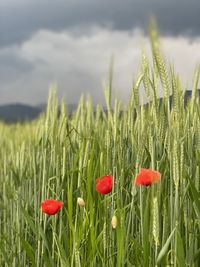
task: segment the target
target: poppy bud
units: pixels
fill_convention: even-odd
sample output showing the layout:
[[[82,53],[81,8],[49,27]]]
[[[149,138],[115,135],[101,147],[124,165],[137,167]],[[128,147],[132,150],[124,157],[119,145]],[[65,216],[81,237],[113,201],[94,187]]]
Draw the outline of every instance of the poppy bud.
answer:
[[[116,228],[118,224],[117,217],[115,215],[112,217],[111,224],[114,229],[116,229]]]
[[[80,206],[85,206],[85,200],[84,202],[83,198],[78,197],[77,200],[77,204]]]
[[[61,208],[64,204],[63,202],[55,200],[46,200],[41,203],[41,208],[43,212],[49,215],[55,215]]]

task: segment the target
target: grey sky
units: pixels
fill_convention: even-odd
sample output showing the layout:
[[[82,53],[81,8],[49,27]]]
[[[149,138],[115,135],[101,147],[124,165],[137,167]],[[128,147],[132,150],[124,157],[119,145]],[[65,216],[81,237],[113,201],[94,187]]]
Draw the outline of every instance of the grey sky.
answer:
[[[97,2],[93,0],[65,1],[59,1],[45,0],[41,1],[21,0],[11,1],[3,0],[0,5],[0,45],[8,45],[17,42],[22,42],[32,35],[36,31],[40,29],[59,30],[71,30],[79,28],[81,34],[81,30],[95,24],[103,26],[109,26],[115,29],[124,30],[131,29],[134,27],[141,27],[146,30],[149,15],[155,15],[160,28],[163,34],[174,34],[191,35],[195,36],[200,34],[200,21],[199,17],[200,7],[200,1],[184,1],[179,0],[174,1],[150,0],[135,1],[133,0],[127,1],[112,0],[108,1],[102,0]]]
[[[115,85],[124,98],[128,97],[134,72],[136,72],[139,62],[140,45],[143,41],[147,42],[145,34],[150,14],[155,16],[161,33],[164,37],[163,44],[166,40],[171,48],[179,37],[180,49],[175,45],[174,51],[170,50],[166,54],[177,60],[183,59],[180,53],[194,51],[192,43],[198,50],[200,34],[200,1],[186,1],[178,0],[174,1],[150,0],[137,1],[131,0],[122,1],[116,0],[105,1],[79,0],[75,1],[31,0],[1,0],[0,5],[0,103],[11,102],[25,102],[34,104],[46,101],[48,86],[52,81],[56,80],[58,84],[58,91],[61,96],[66,96],[68,102],[77,102],[82,93],[89,93],[95,101],[103,99],[102,88],[102,81],[106,80],[110,56],[114,54],[116,58],[115,64],[117,77]],[[200,58],[197,50],[194,55],[190,55],[191,64],[197,64]],[[187,70],[187,66],[179,70],[184,74]],[[191,71],[186,78],[191,78]],[[190,66],[191,70],[196,66]],[[177,52],[180,56],[176,57]]]

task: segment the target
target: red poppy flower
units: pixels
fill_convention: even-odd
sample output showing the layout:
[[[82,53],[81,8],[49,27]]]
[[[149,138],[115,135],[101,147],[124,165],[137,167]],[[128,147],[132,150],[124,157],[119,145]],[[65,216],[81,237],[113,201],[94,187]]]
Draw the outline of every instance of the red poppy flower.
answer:
[[[55,200],[46,200],[41,203],[41,207],[43,212],[49,215],[53,215],[57,213],[61,208],[64,204],[63,202]]]
[[[110,175],[106,175],[108,176],[103,176],[101,179],[97,178],[96,181],[96,191],[102,194],[107,194],[111,192],[112,190],[113,177]]]
[[[139,174],[136,176],[135,181],[135,185],[141,185],[150,186],[151,184],[159,182],[161,175],[159,172],[151,169],[148,169],[142,168]]]

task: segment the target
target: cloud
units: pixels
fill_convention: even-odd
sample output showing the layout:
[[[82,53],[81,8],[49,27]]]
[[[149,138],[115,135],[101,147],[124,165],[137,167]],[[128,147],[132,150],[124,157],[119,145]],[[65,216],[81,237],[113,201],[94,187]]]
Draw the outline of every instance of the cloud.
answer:
[[[200,1],[193,0],[189,1],[183,0],[171,1],[149,0],[150,1],[128,0],[122,1],[118,0],[100,1],[86,0],[67,1],[63,0],[56,1],[52,0],[45,0],[41,1],[37,0],[4,0],[0,2],[0,47],[15,44],[21,44],[35,33],[42,29],[53,31],[63,31],[74,32],[74,30],[81,35],[85,35],[90,27],[96,25],[100,27],[109,27],[115,30],[126,31],[135,28],[139,28],[146,30],[149,18],[152,14],[155,16],[162,34],[192,36],[200,36],[200,21],[199,17]]]
[[[1,103],[10,102],[24,102],[33,104],[45,102],[47,98],[49,84],[53,81],[57,81],[58,85],[58,92],[60,97],[65,96],[68,103],[77,103],[82,93],[90,94],[94,102],[103,102],[103,91],[102,86],[108,78],[108,73],[109,63],[112,56],[114,57],[114,78],[113,86],[117,95],[123,100],[127,100],[131,91],[133,79],[136,79],[139,68],[141,49],[143,45],[149,56],[150,47],[148,39],[141,30],[135,29],[128,31],[111,30],[98,27],[92,27],[90,35],[75,35],[65,31],[56,32],[45,30],[41,30],[36,33],[28,40],[17,46],[12,46],[0,49],[0,62],[2,58],[6,64],[0,63],[0,69],[5,76],[1,81]],[[200,50],[200,39],[196,39],[191,43],[189,38],[183,37],[176,38],[172,37],[163,37],[161,41],[166,58],[175,64],[175,69],[181,76],[184,82],[191,81],[194,68],[196,64],[200,62],[200,55],[196,52]]]
[[[19,101],[23,93],[23,98],[27,101],[41,102],[46,100],[48,85],[55,79],[58,83],[60,95],[66,96],[66,99],[71,103],[77,102],[82,93],[90,94],[94,101],[103,101],[103,97],[102,82],[107,80],[109,63],[113,54],[115,62],[114,74],[116,77],[115,82],[120,89],[121,86],[124,90],[123,95],[126,97],[130,90],[132,83],[132,76],[134,69],[136,70],[140,52],[140,40],[142,37],[142,33],[138,31],[129,32],[111,31],[99,28],[93,28],[93,35],[76,37],[66,32],[52,32],[44,30],[38,32],[16,49],[10,48],[15,51],[17,57],[23,62],[33,67],[29,72],[22,76],[16,81],[8,83],[4,86],[7,92],[13,93],[13,97],[8,96]],[[123,79],[123,73],[126,73],[125,77]]]

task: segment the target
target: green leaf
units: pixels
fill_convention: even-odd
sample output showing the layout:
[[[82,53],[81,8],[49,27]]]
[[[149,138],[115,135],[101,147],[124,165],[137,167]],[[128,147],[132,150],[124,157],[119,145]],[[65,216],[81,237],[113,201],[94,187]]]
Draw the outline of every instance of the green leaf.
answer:
[[[44,232],[42,228],[38,222],[36,222],[36,225],[32,218],[28,213],[23,207],[21,207],[22,211],[27,222],[34,234],[36,235],[38,239],[41,237],[44,243],[44,244],[48,251],[49,251],[48,243]]]
[[[192,200],[193,201],[194,201],[196,207],[195,211],[198,218],[199,220],[200,218],[200,193],[197,191],[193,181],[191,179],[187,179],[189,180],[190,187],[189,188],[190,196]]]
[[[65,249],[64,249],[63,245],[59,240],[58,236],[56,234],[55,237],[55,242],[57,246],[59,257],[60,257],[62,262],[62,266],[69,266],[69,262],[67,258],[67,254]]]
[[[28,241],[26,241],[21,235],[20,238],[23,249],[27,252],[26,253],[29,259],[33,265],[34,266],[36,266],[35,257],[34,248],[30,245]]]
[[[185,256],[183,242],[179,231],[177,231],[176,234],[177,235],[176,238],[177,236],[176,241],[176,246],[177,256],[176,254],[178,261],[178,266],[182,267],[186,266],[185,261]]]
[[[156,261],[157,263],[157,265],[166,254],[168,250],[168,248],[172,239],[173,236],[176,229],[176,226],[172,231],[165,243],[163,247],[162,248],[159,253]]]
[[[8,252],[5,250],[4,244],[1,239],[0,246],[0,259],[2,259],[1,256],[2,255],[4,259],[7,264],[8,267],[11,263],[10,259],[9,258]]]

